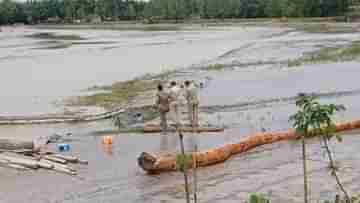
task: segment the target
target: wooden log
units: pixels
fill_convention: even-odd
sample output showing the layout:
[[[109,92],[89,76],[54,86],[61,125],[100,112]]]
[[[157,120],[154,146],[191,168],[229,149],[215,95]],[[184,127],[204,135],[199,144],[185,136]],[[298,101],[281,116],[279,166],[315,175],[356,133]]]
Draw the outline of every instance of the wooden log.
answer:
[[[51,155],[47,155],[43,156],[44,159],[55,162],[63,164],[65,164],[68,162],[64,159],[58,158]]]
[[[3,150],[26,150],[24,149],[32,150],[34,147],[34,145],[32,141],[23,141],[12,139],[0,139],[0,149]]]
[[[51,164],[53,166],[52,170],[63,173],[70,175],[76,175],[76,170],[66,165],[54,162],[52,162],[48,160],[43,159],[40,161],[44,163]]]
[[[6,152],[1,153],[1,155],[6,156],[20,158],[32,160],[34,160],[38,161],[39,159],[39,158],[32,156],[32,153],[31,156],[26,155],[19,153],[15,153],[11,151],[8,151]]]
[[[6,163],[4,163],[0,162],[0,167],[15,169],[20,170],[29,170],[31,169],[24,166],[16,164]]]
[[[54,162],[44,159],[40,160],[40,162],[41,162],[53,165],[52,171],[53,170],[54,170],[58,172],[65,173],[71,175],[76,175],[76,171],[75,170],[71,168],[66,165]]]
[[[8,160],[2,159],[0,157],[0,164],[9,164],[10,162]]]
[[[77,157],[65,155],[59,154],[53,154],[50,156],[57,158],[65,160],[72,163],[77,163],[79,159]]]
[[[44,160],[40,160],[39,159],[38,164],[41,168],[48,169],[53,169],[54,168],[54,164],[47,162],[44,161]]]
[[[42,158],[40,161],[41,162],[53,165],[55,168],[55,166],[64,168],[68,169],[68,166],[67,165],[55,162],[45,159]]]
[[[24,166],[16,164],[8,164],[8,167],[11,168],[19,170],[29,170],[31,169]]]
[[[14,157],[0,154],[0,159],[2,159],[6,160],[10,162],[10,164],[15,164],[24,166],[30,168],[34,169],[38,169],[39,167],[38,162],[36,160],[26,159],[28,158]]]
[[[211,132],[223,132],[224,130],[224,128],[214,127],[198,127],[194,128],[187,126],[183,126],[185,127],[181,127],[181,131],[184,132],[194,132],[198,133]],[[144,133],[158,133],[162,131],[160,126],[158,125],[145,125],[144,128]],[[168,131],[170,132],[174,132],[177,130],[174,128],[169,128]]]
[[[72,172],[75,172],[75,170],[71,168],[66,165],[54,162],[48,160],[42,159],[41,162],[48,163],[48,164],[52,164],[53,166],[53,170],[60,172],[65,173],[72,175],[76,175]]]
[[[15,153],[20,154],[30,155],[34,153],[34,150],[32,149],[24,149],[12,150],[0,149],[0,153],[7,152]]]
[[[125,110],[123,109],[115,109],[115,110],[107,112],[97,114],[80,116],[71,116],[53,115],[49,115],[27,116],[19,116],[3,117],[5,116],[0,117],[0,125],[10,125],[41,124],[60,123],[81,122],[88,122],[112,118],[112,117],[125,112]]]
[[[54,166],[53,170],[57,171],[58,172],[64,173],[70,175],[76,175],[78,174],[74,171],[72,171],[68,169],[56,166]]]
[[[246,137],[238,142],[239,143],[228,144],[216,148],[194,153],[192,153],[193,158],[192,160],[196,160],[196,165],[200,167],[204,167],[226,161],[228,159],[233,155],[243,153],[262,145],[269,144],[284,140],[297,139],[301,136],[296,134],[295,130],[291,129],[284,132],[264,133],[260,133],[251,135]],[[143,152],[138,159],[138,164],[142,169],[151,174],[154,173],[159,173],[169,171],[175,171],[176,167],[176,154],[170,155],[160,155],[152,153]],[[360,128],[360,120],[351,122],[338,124],[336,126],[336,132],[340,132],[352,130]],[[188,168],[195,164],[190,161]],[[312,132],[311,131],[312,135],[316,135],[316,132]]]
[[[90,163],[86,160],[78,159],[78,163],[80,164],[87,165]]]

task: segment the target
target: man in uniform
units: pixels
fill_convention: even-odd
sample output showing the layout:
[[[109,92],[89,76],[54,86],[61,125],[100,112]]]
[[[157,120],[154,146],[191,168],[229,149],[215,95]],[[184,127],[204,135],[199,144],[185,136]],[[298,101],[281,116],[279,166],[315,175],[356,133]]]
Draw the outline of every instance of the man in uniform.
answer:
[[[199,94],[198,89],[194,82],[186,81],[185,80],[186,94],[186,101],[187,99],[189,117],[190,125],[193,127],[198,127],[199,125],[199,121],[198,117],[199,111]]]
[[[161,84],[159,84],[157,88],[158,90],[157,94],[156,95],[156,105],[159,111],[160,115],[160,124],[163,135],[167,133],[167,113],[168,113],[170,108],[169,105],[169,94],[166,92]]]
[[[178,128],[179,128],[181,124],[180,119],[180,112],[179,107],[180,101],[181,91],[180,87],[178,87],[176,82],[174,81],[173,80],[170,84],[169,96],[170,100],[170,110],[171,118],[175,124],[177,129]]]

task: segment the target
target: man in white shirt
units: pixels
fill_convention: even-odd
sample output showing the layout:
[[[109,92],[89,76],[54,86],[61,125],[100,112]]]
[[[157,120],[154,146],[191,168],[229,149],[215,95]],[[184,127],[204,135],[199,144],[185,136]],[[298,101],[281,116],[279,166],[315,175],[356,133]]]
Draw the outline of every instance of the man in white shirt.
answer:
[[[180,101],[181,89],[178,87],[176,82],[174,81],[173,80],[170,84],[169,96],[170,104],[170,116],[172,120],[175,124],[177,128],[180,127],[181,124],[180,119],[180,113],[179,109]]]
[[[186,98],[188,106],[188,110],[190,125],[193,127],[198,127],[199,125],[199,121],[198,117],[199,111],[199,94],[198,89],[195,84],[194,82],[186,81],[185,80],[186,94]]]

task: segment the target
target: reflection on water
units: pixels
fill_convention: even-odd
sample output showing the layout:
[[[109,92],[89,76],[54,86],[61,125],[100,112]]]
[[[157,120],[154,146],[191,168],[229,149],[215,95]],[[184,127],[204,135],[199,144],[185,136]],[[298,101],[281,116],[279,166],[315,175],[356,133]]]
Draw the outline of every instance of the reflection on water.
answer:
[[[161,135],[160,140],[160,144],[159,151],[162,152],[167,152],[171,153],[172,152],[176,152],[180,150],[178,147],[179,147],[179,137],[176,133],[172,133],[168,135]],[[191,152],[195,151],[195,146],[199,146],[198,136],[200,136],[200,134],[194,133],[188,133],[184,134],[184,143],[186,150]]]
[[[113,146],[111,145],[106,144],[102,144],[102,149],[104,153],[110,157],[113,155]]]
[[[161,135],[160,140],[160,144],[159,151],[162,152],[176,152],[177,147],[178,143],[178,136],[174,133],[170,133],[166,135]]]
[[[199,146],[198,140],[197,136],[199,136],[195,133],[191,133],[190,135],[189,133],[187,144],[188,142],[187,149],[189,151],[196,151],[194,150],[198,147],[195,146]]]

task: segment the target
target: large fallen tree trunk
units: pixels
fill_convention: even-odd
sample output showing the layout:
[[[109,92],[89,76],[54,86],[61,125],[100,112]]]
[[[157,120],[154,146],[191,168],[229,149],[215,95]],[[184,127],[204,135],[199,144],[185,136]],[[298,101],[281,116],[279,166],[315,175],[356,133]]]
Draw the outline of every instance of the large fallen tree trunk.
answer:
[[[20,150],[27,149],[32,150],[34,148],[34,144],[33,141],[24,141],[16,140],[4,139],[0,139],[0,150]]]
[[[188,163],[188,167],[193,166],[192,160],[196,160],[196,167],[202,167],[207,166],[223,162],[230,158],[233,155],[241,153],[246,152],[258,146],[269,144],[280,141],[285,140],[297,139],[299,137],[294,130],[290,130],[284,132],[264,133],[260,133],[248,136],[241,140],[237,143],[229,144],[216,148],[205,151],[192,153],[193,159]],[[141,168],[147,172],[151,174],[169,171],[176,171],[176,154],[168,154],[164,155],[144,152],[138,157],[138,163]],[[336,132],[341,132],[360,128],[360,120],[355,121],[336,125]]]

